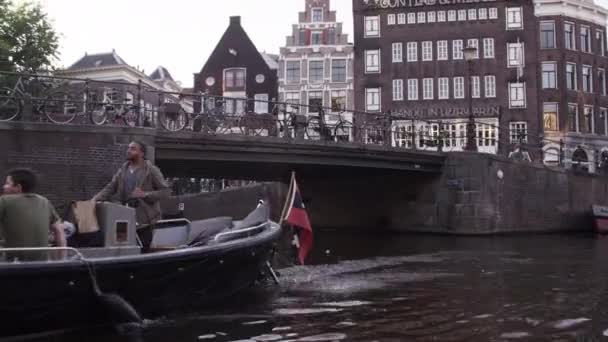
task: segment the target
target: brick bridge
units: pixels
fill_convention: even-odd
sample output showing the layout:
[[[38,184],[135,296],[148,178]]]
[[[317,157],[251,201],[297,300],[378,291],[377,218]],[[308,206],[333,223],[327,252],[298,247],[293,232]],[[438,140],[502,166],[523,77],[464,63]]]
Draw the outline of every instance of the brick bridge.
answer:
[[[295,170],[314,225],[343,228],[387,228],[392,230],[476,234],[516,231],[548,231],[572,229],[585,230],[590,229],[588,212],[591,203],[608,204],[608,183],[605,178],[575,175],[570,172],[527,163],[516,163],[498,156],[470,153],[442,153],[405,150],[388,147],[350,144],[341,145],[307,141],[289,141],[264,137],[194,135],[190,133],[170,133],[141,128],[106,127],[10,122],[0,124],[0,173],[13,167],[26,166],[36,169],[43,176],[40,191],[58,205],[74,200],[89,198],[105,184],[124,160],[126,146],[130,140],[138,139],[150,144],[150,158],[155,160],[167,177],[190,176],[286,181],[291,170]]]

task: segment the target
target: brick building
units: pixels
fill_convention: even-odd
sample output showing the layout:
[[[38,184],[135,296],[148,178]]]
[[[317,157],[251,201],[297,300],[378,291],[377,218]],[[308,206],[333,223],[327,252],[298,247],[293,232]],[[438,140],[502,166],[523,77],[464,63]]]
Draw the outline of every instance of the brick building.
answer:
[[[566,164],[580,144],[597,146],[583,148],[588,153],[605,145],[606,121],[605,73],[607,62],[605,55],[605,33],[606,11],[589,0],[489,0],[469,1],[447,0],[396,0],[392,1],[354,0],[356,60],[355,65],[355,91],[365,96],[356,97],[355,109],[364,111],[383,113],[390,112],[403,119],[393,122],[398,133],[394,135],[392,144],[411,147],[414,140],[418,149],[431,148],[421,139],[411,138],[412,126],[418,137],[448,136],[443,141],[445,151],[463,150],[470,95],[476,123],[477,144],[481,152],[508,154],[519,142],[527,147],[534,159],[556,164],[561,150]],[[462,49],[468,46],[477,48],[470,75]],[[576,106],[577,114],[568,114]],[[565,139],[560,150],[559,139]]]
[[[319,106],[330,109],[326,121],[332,125],[337,119],[337,114],[341,113],[343,120],[352,123],[352,113],[344,110],[352,110],[354,106],[353,71],[354,50],[352,44],[348,42],[348,35],[343,33],[342,23],[337,22],[336,13],[330,9],[330,0],[305,0],[305,11],[299,13],[298,23],[293,25],[291,33],[286,40],[286,45],[280,49],[279,76],[279,97],[281,101],[305,105],[298,108],[301,114],[310,115],[317,115]],[[343,132],[343,139],[352,139],[352,130]]]

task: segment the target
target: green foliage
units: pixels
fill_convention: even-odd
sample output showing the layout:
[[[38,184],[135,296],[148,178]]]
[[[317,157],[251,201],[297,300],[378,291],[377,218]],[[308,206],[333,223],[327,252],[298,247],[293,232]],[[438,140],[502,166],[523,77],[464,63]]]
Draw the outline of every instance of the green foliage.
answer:
[[[59,44],[59,37],[52,26],[46,14],[39,4],[25,2],[15,5],[9,0],[0,0],[0,71],[38,72],[50,69],[57,56]]]

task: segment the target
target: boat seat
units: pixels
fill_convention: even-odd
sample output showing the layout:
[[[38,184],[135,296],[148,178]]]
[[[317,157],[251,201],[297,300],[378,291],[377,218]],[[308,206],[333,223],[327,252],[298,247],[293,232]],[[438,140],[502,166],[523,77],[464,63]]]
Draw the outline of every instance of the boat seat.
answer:
[[[202,245],[207,242],[217,234],[232,227],[233,223],[232,217],[217,217],[209,219],[196,221],[191,222],[190,226],[190,230],[188,238],[188,245]]]
[[[166,248],[180,246],[186,244],[190,228],[190,222],[184,219],[176,219],[174,220],[168,220],[160,221],[154,226],[152,242],[150,248]]]

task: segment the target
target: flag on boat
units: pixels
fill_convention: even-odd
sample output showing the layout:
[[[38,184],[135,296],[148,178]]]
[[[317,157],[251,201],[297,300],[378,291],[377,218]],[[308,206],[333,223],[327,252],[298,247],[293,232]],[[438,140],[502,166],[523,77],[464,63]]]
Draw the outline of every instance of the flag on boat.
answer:
[[[291,179],[284,208],[281,218],[281,222],[285,222],[293,226],[297,231],[296,239],[298,250],[298,258],[301,264],[303,264],[306,257],[312,247],[313,239],[313,234],[311,224],[298,187],[295,178],[295,172],[292,172]]]

